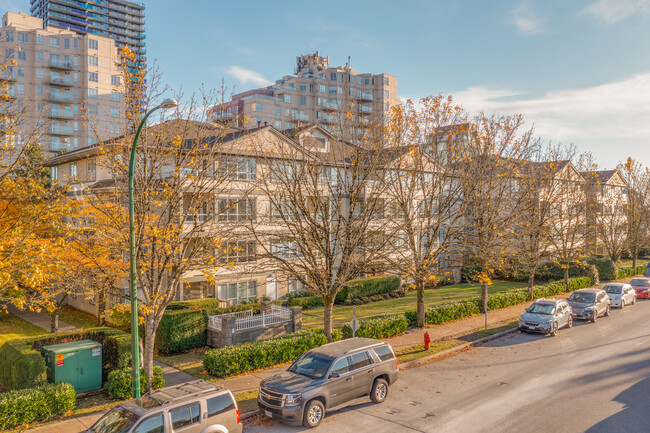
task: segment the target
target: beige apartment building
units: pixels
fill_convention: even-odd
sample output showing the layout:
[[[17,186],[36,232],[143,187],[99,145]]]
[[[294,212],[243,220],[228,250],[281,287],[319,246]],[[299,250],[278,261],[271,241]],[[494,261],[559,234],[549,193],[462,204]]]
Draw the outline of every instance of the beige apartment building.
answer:
[[[214,121],[234,121],[237,126],[247,128],[266,125],[271,125],[280,130],[290,129],[308,123],[321,125],[324,129],[329,130],[339,121],[338,114],[340,110],[351,113],[352,118],[346,119],[360,125],[383,120],[390,107],[401,104],[396,91],[396,77],[385,73],[375,74],[358,72],[352,68],[350,57],[345,66],[332,67],[329,63],[329,57],[323,57],[317,52],[313,54],[298,56],[294,75],[286,75],[268,87],[255,89],[234,95],[230,101],[212,108],[212,117]]]
[[[103,137],[119,134],[121,113],[123,103],[121,94],[117,90],[121,76],[116,64],[117,51],[113,39],[91,35],[81,35],[69,30],[48,26],[44,28],[42,19],[19,13],[8,12],[3,16],[0,31],[0,47],[1,61],[7,65],[16,62],[1,79],[8,81],[9,93],[17,108],[26,110],[24,130],[29,132],[40,126],[44,134],[43,147],[52,154],[84,147],[94,143],[98,134]]]

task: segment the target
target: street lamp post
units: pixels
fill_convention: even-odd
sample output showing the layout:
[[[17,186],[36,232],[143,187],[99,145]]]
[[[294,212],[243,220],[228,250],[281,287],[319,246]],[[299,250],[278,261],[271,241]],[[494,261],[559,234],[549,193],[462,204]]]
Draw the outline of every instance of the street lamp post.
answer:
[[[132,377],[133,398],[139,398],[141,393],[140,386],[140,360],[138,318],[138,303],[136,277],[135,225],[134,212],[134,184],[133,177],[137,144],[142,128],[148,118],[155,110],[172,108],[178,105],[177,101],[173,99],[165,99],[161,104],[149,110],[142,119],[137,129],[133,142],[131,151],[128,175],[129,207],[130,252],[130,286],[131,308],[132,365],[133,366]]]

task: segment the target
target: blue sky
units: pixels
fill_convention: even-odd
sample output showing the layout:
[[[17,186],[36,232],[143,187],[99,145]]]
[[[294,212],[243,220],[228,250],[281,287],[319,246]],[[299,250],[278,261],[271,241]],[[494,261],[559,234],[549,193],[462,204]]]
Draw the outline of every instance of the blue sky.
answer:
[[[167,83],[188,93],[201,88],[219,88],[223,77],[227,88],[239,92],[263,85],[293,72],[296,55],[318,51],[329,56],[331,65],[343,65],[351,55],[353,68],[359,71],[397,75],[398,96],[415,99],[431,94],[451,94],[471,112],[484,111],[508,114],[520,111],[545,139],[576,144],[580,150],[593,152],[602,167],[611,168],[629,155],[650,166],[650,0],[474,0],[384,1],[362,2],[330,0],[326,2],[296,1],[200,1],[145,0],[148,58],[157,60]],[[0,10],[28,10],[29,0],[0,0]]]

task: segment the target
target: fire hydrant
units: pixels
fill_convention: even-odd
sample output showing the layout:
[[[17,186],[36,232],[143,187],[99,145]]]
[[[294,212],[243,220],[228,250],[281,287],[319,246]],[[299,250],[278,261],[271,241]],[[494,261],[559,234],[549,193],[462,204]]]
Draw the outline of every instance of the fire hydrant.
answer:
[[[425,332],[424,337],[424,346],[425,350],[429,350],[430,343],[431,341],[430,334],[427,332]]]

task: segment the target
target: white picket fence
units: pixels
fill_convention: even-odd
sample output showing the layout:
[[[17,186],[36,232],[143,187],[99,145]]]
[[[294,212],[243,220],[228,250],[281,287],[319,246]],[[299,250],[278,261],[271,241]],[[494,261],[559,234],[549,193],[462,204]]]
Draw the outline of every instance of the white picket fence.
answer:
[[[222,317],[235,316],[235,330],[237,331],[250,329],[283,323],[291,321],[291,310],[287,308],[272,304],[271,309],[271,313],[264,313],[253,315],[251,310],[247,310],[239,312],[222,314],[208,317],[209,327],[222,331]]]

